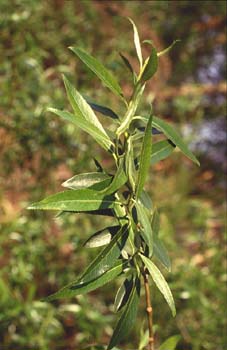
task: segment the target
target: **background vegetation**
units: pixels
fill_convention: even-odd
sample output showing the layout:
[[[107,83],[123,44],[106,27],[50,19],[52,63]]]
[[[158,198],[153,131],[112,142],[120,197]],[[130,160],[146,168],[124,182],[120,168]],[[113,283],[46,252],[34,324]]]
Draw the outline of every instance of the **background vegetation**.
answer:
[[[178,153],[157,165],[151,176],[156,185],[149,189],[161,212],[161,233],[170,251],[173,264],[172,273],[167,275],[175,298],[178,312],[174,320],[156,288],[152,295],[157,336],[157,343],[174,334],[181,335],[178,350],[223,350],[227,348],[226,329],[226,272],[224,222],[225,196],[225,151],[226,147],[225,124],[225,85],[226,5],[224,1],[127,1],[2,0],[0,4],[0,55],[1,59],[0,72],[1,91],[0,96],[0,181],[1,185],[0,202],[0,348],[6,350],[52,350],[91,349],[96,342],[107,344],[115,318],[112,312],[114,285],[65,302],[41,303],[40,299],[73,279],[91,257],[81,246],[88,235],[103,227],[104,223],[86,215],[55,218],[53,213],[28,212],[24,209],[28,204],[60,189],[60,184],[71,175],[84,171],[94,170],[91,155],[101,159],[101,151],[86,134],[45,112],[46,106],[68,107],[60,73],[65,73],[81,91],[94,100],[118,110],[116,103],[101,84],[75,57],[66,47],[73,45],[83,47],[122,77],[121,84],[126,94],[130,94],[128,78],[117,51],[124,52],[136,65],[130,24],[122,16],[131,16],[138,26],[142,39],[152,39],[159,50],[166,47],[175,39],[182,39],[169,54],[162,57],[159,71],[150,86],[144,105],[153,99],[155,114],[177,124],[201,162],[201,167],[197,168]],[[124,344],[123,349],[134,349],[139,340],[140,319],[133,333]],[[139,318],[144,319],[145,311],[141,304]]]

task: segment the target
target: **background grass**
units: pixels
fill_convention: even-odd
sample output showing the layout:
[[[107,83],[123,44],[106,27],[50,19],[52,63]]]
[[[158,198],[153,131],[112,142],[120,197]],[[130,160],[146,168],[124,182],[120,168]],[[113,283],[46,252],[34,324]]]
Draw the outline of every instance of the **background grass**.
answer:
[[[226,273],[224,221],[225,199],[225,151],[226,147],[225,128],[225,53],[226,37],[225,33],[226,5],[224,1],[124,1],[2,0],[0,6],[0,80],[1,84],[0,101],[0,181],[1,185],[0,202],[0,350],[49,350],[92,349],[92,344],[107,344],[116,318],[113,313],[113,298],[120,281],[111,284],[86,296],[47,304],[38,300],[74,279],[98,251],[86,251],[80,247],[89,235],[106,224],[90,215],[72,215],[56,218],[53,213],[28,212],[24,209],[30,203],[61,189],[60,184],[71,175],[95,169],[91,157],[103,158],[102,151],[88,135],[45,112],[46,107],[69,108],[60,73],[66,74],[82,93],[120,113],[118,102],[67,48],[72,45],[82,47],[99,59],[118,76],[125,94],[130,96],[130,78],[121,62],[118,52],[125,54],[137,66],[133,44],[131,25],[122,17],[129,16],[136,22],[142,39],[152,39],[159,50],[163,49],[175,39],[182,39],[168,55],[161,57],[159,72],[148,85],[141,113],[146,113],[149,101],[153,101],[154,113],[176,124],[200,160],[201,167],[197,168],[177,152],[170,158],[151,169],[148,187],[161,213],[161,233],[172,257],[172,273],[166,275],[174,294],[177,307],[177,317],[173,319],[162,297],[156,289],[152,290],[157,345],[171,335],[181,334],[178,350],[223,350],[227,348],[226,329]],[[137,348],[140,336],[140,325],[145,316],[145,309],[142,301],[137,324],[132,333],[122,345],[123,349]],[[113,162],[105,157],[103,161],[110,169]],[[144,55],[149,55],[149,45],[144,45]],[[101,119],[108,128],[109,120]]]

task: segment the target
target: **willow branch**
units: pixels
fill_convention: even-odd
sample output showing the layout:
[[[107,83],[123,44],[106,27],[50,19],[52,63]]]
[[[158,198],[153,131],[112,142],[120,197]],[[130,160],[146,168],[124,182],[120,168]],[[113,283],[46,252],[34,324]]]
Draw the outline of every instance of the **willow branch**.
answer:
[[[143,275],[144,279],[145,292],[146,304],[146,308],[148,325],[149,335],[148,350],[154,350],[154,343],[153,326],[153,321],[152,316],[153,312],[151,303],[150,286],[149,288],[148,276],[145,270]]]

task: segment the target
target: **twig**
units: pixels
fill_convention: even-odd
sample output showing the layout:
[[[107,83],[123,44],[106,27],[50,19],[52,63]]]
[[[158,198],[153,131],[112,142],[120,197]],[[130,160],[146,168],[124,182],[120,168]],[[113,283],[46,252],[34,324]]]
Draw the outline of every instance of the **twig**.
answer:
[[[151,302],[150,289],[148,280],[148,276],[145,270],[143,275],[144,279],[145,292],[146,302],[146,307],[148,324],[149,334],[148,350],[154,350],[154,343],[153,326],[152,314],[153,312]]]

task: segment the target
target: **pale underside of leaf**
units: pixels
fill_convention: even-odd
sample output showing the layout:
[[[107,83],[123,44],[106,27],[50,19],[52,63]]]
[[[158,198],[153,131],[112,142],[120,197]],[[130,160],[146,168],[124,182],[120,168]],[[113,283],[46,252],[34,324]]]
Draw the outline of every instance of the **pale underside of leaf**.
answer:
[[[107,227],[95,233],[90,237],[87,240],[84,244],[85,247],[88,248],[94,248],[109,244],[114,235],[120,230],[120,226],[109,226],[111,227]]]
[[[87,188],[93,188],[94,190],[94,186],[101,183],[110,183],[112,179],[110,176],[104,173],[98,172],[94,172],[92,173],[88,173],[80,174],[76,175],[62,183],[62,186],[68,188],[76,190],[78,189]]]
[[[136,50],[137,55],[139,60],[140,66],[141,69],[143,65],[143,60],[141,47],[140,40],[137,28],[134,22],[131,18],[128,17],[128,19],[131,23],[133,27],[134,37],[134,43]]]

